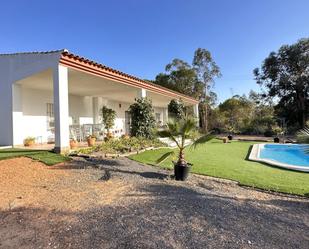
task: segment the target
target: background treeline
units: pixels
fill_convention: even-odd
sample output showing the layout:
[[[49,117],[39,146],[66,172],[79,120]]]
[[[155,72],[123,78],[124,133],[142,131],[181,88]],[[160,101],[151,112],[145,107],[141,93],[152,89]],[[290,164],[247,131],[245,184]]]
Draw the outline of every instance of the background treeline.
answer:
[[[209,50],[198,48],[195,52],[191,64],[180,59],[175,59],[167,65],[164,72],[158,74],[152,82],[171,89],[194,97],[199,99],[200,125],[204,131],[213,130],[217,132],[266,135],[273,135],[277,133],[293,134],[298,130],[305,127],[308,121],[309,115],[309,38],[299,40],[296,44],[281,46],[277,52],[271,52],[267,58],[263,61],[261,67],[254,69],[253,76],[260,87],[260,91],[258,93],[251,91],[248,96],[240,96],[236,95],[224,101],[223,103],[217,104],[217,94],[212,90],[214,82],[217,77],[221,77],[221,72],[219,67],[214,61]]]

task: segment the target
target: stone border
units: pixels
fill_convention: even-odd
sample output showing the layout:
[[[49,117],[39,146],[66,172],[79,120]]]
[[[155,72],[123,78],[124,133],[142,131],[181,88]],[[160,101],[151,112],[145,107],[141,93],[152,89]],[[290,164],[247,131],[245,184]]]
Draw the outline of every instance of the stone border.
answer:
[[[266,145],[264,144],[254,144],[252,148],[251,152],[248,159],[251,161],[255,161],[269,164],[273,166],[284,168],[292,170],[305,172],[309,172],[309,167],[306,167],[298,165],[293,165],[279,162],[274,160],[268,159],[264,159],[260,158],[260,150]]]
[[[149,150],[155,150],[165,148],[174,149],[170,147],[162,146],[164,147],[149,147],[141,150],[125,153],[101,153],[101,155],[91,154],[75,153],[73,152],[68,155],[71,156],[77,156],[87,158],[112,158],[127,157],[133,155],[139,154]]]

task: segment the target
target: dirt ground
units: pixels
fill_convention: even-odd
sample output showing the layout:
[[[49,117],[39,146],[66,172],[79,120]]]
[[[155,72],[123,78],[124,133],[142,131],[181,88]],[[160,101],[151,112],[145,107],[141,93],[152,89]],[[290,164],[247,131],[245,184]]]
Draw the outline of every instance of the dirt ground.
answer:
[[[191,175],[188,182],[176,182],[170,178],[171,172],[137,163],[125,158],[114,160],[88,160],[76,158],[71,162],[51,167],[46,166],[27,158],[18,158],[0,161],[0,248],[304,248],[309,249],[309,200],[304,198],[266,193],[238,186],[235,182]]]

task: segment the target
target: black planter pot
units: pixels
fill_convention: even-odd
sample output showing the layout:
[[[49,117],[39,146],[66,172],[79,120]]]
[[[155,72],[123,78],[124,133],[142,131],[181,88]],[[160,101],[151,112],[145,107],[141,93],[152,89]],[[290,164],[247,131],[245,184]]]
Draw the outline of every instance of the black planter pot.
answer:
[[[280,141],[281,140],[277,137],[274,138],[274,143],[279,143]]]
[[[232,135],[228,135],[228,139],[231,140],[233,139],[233,136]]]
[[[174,170],[175,180],[180,181],[185,181],[187,178],[189,174],[191,166],[190,164],[185,165],[181,165],[175,164],[174,166]]]

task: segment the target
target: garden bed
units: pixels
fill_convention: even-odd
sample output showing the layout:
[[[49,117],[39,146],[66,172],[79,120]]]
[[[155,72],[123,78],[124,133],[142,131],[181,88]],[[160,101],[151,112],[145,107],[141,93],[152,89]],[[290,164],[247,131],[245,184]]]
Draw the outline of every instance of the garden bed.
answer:
[[[75,155],[87,157],[96,157],[94,158],[103,157],[110,157],[114,158],[119,157],[124,157],[137,154],[143,152],[157,148],[167,147],[166,143],[162,142],[158,139],[149,139],[133,137],[124,137],[117,139],[111,139],[95,146],[78,150],[70,154]]]

